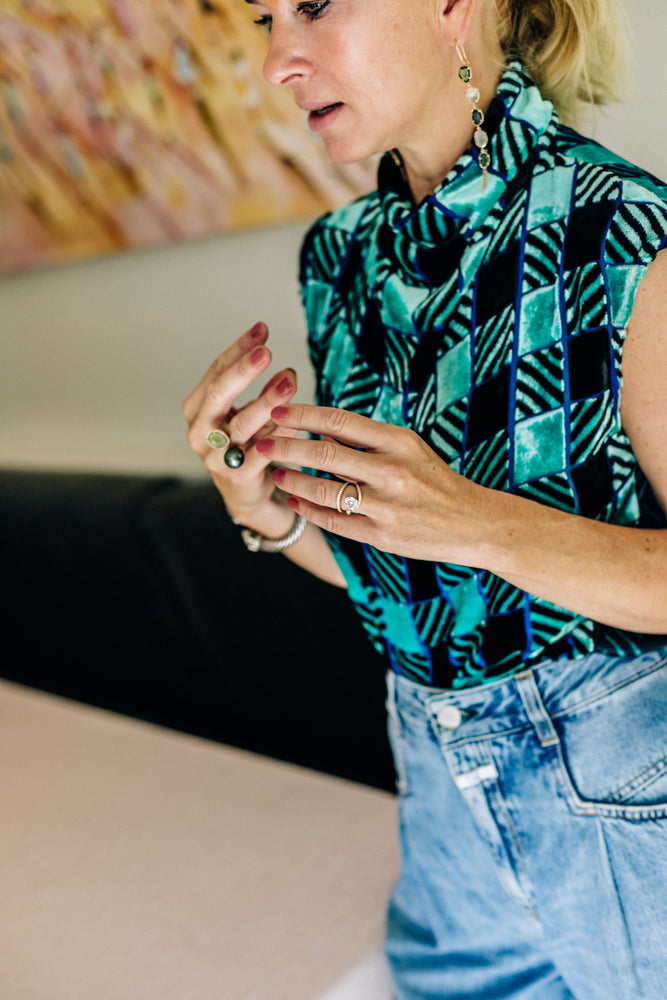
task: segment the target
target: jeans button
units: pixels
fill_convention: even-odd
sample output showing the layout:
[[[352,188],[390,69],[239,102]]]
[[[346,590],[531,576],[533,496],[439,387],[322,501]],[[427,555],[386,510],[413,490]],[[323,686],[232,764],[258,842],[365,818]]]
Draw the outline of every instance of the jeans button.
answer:
[[[459,708],[455,704],[447,703],[440,707],[436,714],[437,722],[444,730],[454,730],[458,728],[462,721],[462,714]]]

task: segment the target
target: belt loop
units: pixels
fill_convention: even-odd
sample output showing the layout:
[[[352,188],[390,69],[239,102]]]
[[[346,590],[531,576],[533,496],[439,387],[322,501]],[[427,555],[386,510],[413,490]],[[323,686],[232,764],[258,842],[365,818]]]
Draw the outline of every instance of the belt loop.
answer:
[[[519,693],[527,715],[535,730],[542,747],[554,746],[559,744],[559,739],[549,715],[545,707],[540,693],[536,683],[533,671],[529,670],[515,675],[515,679]]]

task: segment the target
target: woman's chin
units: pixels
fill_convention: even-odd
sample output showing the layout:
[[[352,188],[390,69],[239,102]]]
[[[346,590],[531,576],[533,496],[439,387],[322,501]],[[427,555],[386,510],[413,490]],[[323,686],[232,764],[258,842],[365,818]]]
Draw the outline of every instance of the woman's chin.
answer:
[[[377,154],[378,150],[371,147],[370,143],[362,143],[352,140],[347,140],[336,137],[328,137],[322,136],[325,147],[331,159],[342,165],[356,163],[367,159]]]

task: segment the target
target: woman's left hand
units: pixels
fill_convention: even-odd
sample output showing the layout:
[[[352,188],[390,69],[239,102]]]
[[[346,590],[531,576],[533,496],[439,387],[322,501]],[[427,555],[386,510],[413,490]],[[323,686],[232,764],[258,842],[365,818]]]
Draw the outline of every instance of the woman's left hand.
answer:
[[[254,446],[274,463],[302,466],[336,477],[331,480],[280,467],[273,472],[274,482],[290,495],[286,501],[309,521],[326,531],[374,546],[378,550],[414,559],[442,562],[488,570],[522,590],[588,618],[622,629],[663,634],[667,631],[667,530],[619,526],[587,518],[511,493],[479,486],[452,470],[413,430],[381,423],[345,410],[301,405],[275,407],[270,414],[275,424],[293,433],[303,431],[322,436],[320,441],[277,436],[259,439]],[[348,516],[337,509],[337,500],[343,481],[358,483],[362,497],[359,512]],[[661,497],[665,496],[664,477],[653,476]],[[355,487],[347,486],[344,497],[356,497]]]
[[[257,450],[275,464],[300,466],[333,475],[333,480],[282,467],[273,472],[274,483],[290,495],[288,501],[305,519],[327,531],[373,545],[380,550],[411,558],[480,566],[480,556],[491,521],[491,506],[503,495],[476,485],[455,472],[412,430],[379,422],[345,410],[301,404],[275,408],[270,416],[280,428],[320,435],[320,440],[286,437],[263,438],[256,443]],[[345,480],[359,485],[362,499],[358,512],[350,516],[337,510],[337,498]],[[356,496],[354,485],[344,490],[344,498]]]

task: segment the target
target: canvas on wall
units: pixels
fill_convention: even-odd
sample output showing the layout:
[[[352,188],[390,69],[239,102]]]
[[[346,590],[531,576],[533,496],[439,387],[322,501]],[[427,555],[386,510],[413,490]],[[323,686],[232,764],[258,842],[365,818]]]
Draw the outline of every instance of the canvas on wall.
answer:
[[[373,164],[339,167],[331,162],[319,140],[311,135],[289,92],[268,86],[260,73],[268,42],[244,0],[3,0],[0,16],[0,270],[9,271],[93,255],[228,232],[316,215],[369,189],[373,183]]]

